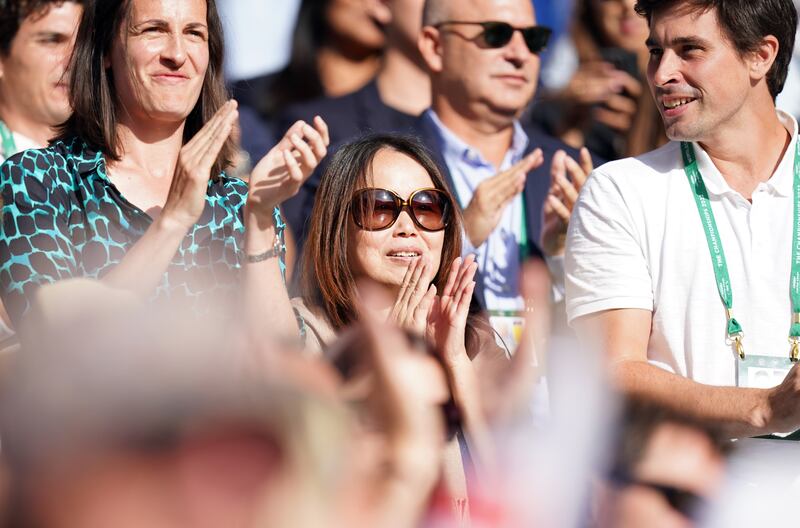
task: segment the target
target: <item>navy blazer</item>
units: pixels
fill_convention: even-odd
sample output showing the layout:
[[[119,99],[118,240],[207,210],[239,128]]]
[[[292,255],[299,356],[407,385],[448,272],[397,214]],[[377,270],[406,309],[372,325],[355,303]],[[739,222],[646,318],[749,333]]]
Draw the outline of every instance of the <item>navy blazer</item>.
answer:
[[[542,149],[544,161],[541,165],[528,173],[524,190],[524,197],[528,239],[527,242],[533,256],[542,257],[539,237],[542,224],[542,210],[551,184],[550,169],[553,156],[557,150],[561,149],[576,160],[579,159],[579,151],[550,136],[535,126],[522,123],[529,140],[525,155],[538,148]],[[434,123],[424,114],[418,118],[415,127],[418,135],[431,151],[442,170],[448,184],[453,192],[455,188],[450,172],[442,156],[439,135]],[[596,167],[600,162],[599,158],[593,157]]]
[[[382,101],[375,80],[373,80],[359,90],[343,96],[334,98],[325,97],[289,106],[278,119],[278,129],[286,130],[297,120],[311,121],[315,115],[321,116],[326,122],[329,128],[331,145],[337,145],[366,133],[375,132],[412,132],[417,116],[406,114],[387,105]]]

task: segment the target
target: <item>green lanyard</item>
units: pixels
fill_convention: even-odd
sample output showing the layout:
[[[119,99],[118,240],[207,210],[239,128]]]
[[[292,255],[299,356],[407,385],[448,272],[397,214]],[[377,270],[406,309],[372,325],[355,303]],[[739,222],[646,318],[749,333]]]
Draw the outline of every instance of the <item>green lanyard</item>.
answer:
[[[13,155],[17,152],[15,141],[11,132],[5,124],[0,120],[0,138],[2,141],[2,151],[3,157],[7,158]]]
[[[526,204],[524,190],[521,196],[521,215],[520,238],[519,249],[520,247],[520,261],[523,262],[529,257],[529,247],[527,231],[526,208]]]
[[[706,187],[703,181],[691,143],[681,142],[681,148],[685,169],[705,233],[720,297],[725,307],[728,321],[727,334],[740,358],[745,359],[744,347],[742,343],[743,333],[742,327],[732,314],[733,301],[729,274],[721,239],[720,238]],[[790,293],[792,309],[792,322],[789,333],[790,351],[790,358],[792,362],[800,361],[800,140],[796,147],[793,175],[794,209],[793,236],[790,287]]]
[[[524,262],[528,258],[530,249],[529,248],[527,229],[526,204],[524,190],[521,194],[521,211],[520,234],[519,248],[520,256],[519,254],[520,262]],[[453,193],[459,203],[463,202],[457,192]],[[468,204],[462,204],[462,212]]]

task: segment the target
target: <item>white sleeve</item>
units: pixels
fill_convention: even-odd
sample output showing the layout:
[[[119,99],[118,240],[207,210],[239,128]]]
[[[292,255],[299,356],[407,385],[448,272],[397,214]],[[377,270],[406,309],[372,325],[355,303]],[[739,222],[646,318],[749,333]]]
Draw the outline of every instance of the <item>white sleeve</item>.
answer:
[[[477,254],[479,248],[474,246],[471,241],[465,230],[462,227],[462,248],[461,255],[463,259],[470,254]]]
[[[565,261],[567,318],[570,324],[578,317],[611,309],[634,308],[652,311],[654,302],[652,280],[639,233],[627,199],[636,201],[634,193],[625,196],[615,180],[597,169],[589,177],[573,210],[567,237]]]
[[[551,256],[545,255],[544,258],[551,277],[552,289],[552,301],[557,304],[564,301],[565,297],[565,280],[564,257],[563,255]]]

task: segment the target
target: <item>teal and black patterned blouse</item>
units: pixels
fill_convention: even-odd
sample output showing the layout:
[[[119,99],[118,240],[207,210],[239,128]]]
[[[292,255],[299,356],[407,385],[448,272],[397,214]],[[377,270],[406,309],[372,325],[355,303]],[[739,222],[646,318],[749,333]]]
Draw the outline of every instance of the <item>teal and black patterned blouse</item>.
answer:
[[[28,309],[31,296],[39,286],[72,277],[100,278],[121,261],[129,248],[138,241],[152,223],[151,217],[125,199],[108,177],[104,157],[78,138],[56,142],[46,149],[24,151],[7,160],[0,168],[0,191],[2,195],[2,232],[0,236],[0,295],[15,324]],[[243,209],[247,195],[247,183],[222,174],[209,182],[204,210],[199,220],[184,238],[154,295],[160,298],[186,297],[191,299],[200,315],[217,309],[220,301],[230,301],[236,290],[241,269],[244,234]],[[274,214],[279,236],[282,241],[284,225],[276,207]],[[280,259],[281,271],[285,269],[283,254]]]

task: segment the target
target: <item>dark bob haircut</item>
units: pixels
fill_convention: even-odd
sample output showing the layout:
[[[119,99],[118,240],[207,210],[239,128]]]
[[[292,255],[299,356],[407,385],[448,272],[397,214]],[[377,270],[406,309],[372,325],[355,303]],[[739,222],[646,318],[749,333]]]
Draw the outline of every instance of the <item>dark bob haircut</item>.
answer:
[[[689,12],[705,12],[714,10],[723,33],[736,48],[740,55],[756,51],[766,36],[771,35],[777,38],[779,45],[779,50],[774,63],[767,75],[767,83],[773,99],[783,90],[794,47],[798,16],[792,0],[638,0],[635,7],[636,11],[651,23],[655,14],[675,9],[683,9]]]
[[[122,146],[117,135],[119,104],[114,90],[113,71],[105,66],[105,59],[110,55],[113,43],[130,21],[133,0],[86,0],[84,14],[77,34],[75,47],[70,63],[70,98],[73,114],[59,129],[59,138],[79,137],[104,154],[107,159],[118,161],[122,153]],[[229,98],[223,79],[223,62],[224,50],[222,26],[214,0],[196,0],[207,2],[207,15],[209,62],[199,99],[187,119],[184,129],[184,143],[191,139]],[[234,148],[233,140],[229,138],[223,147],[212,169],[212,175],[216,176],[228,165],[233,156]]]
[[[433,186],[446,192],[452,203],[456,205],[439,168],[427,150],[416,138],[396,135],[374,134],[358,139],[343,146],[336,152],[323,174],[311,215],[311,222],[304,254],[302,282],[302,296],[308,306],[321,307],[334,329],[341,329],[356,320],[354,301],[356,297],[356,284],[348,258],[348,248],[349,234],[352,229],[357,229],[351,219],[351,200],[356,190],[367,186],[375,156],[383,150],[392,150],[408,156],[424,168],[433,182]],[[450,221],[445,229],[439,270],[433,281],[439,292],[443,290],[451,262],[461,254],[462,219],[458,206],[453,206]]]
[[[21,25],[27,18],[31,17],[38,18],[46,16],[52,5],[60,6],[68,1],[79,5],[85,3],[81,0],[0,0],[0,54],[7,56],[10,52],[12,43],[18,32]]]

